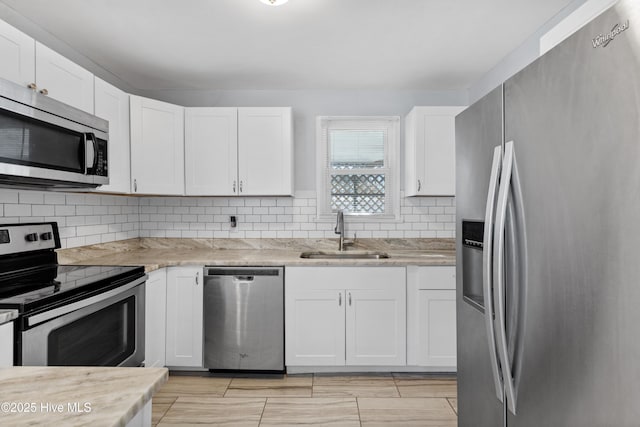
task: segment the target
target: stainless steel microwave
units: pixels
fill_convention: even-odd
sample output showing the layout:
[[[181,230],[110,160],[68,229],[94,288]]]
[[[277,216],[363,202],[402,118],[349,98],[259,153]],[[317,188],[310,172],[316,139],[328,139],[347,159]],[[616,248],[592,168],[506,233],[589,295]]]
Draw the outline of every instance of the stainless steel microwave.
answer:
[[[0,186],[25,187],[81,188],[94,187],[109,183],[108,174],[108,122],[100,118],[8,81],[0,79]]]

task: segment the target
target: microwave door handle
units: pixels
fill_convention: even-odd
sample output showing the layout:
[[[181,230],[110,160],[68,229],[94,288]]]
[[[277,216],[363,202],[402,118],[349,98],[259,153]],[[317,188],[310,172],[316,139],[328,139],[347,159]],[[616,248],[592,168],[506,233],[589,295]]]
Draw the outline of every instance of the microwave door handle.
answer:
[[[95,135],[92,133],[84,133],[85,149],[85,174],[91,173],[95,170],[97,161],[97,143]],[[91,144],[88,142],[91,141]]]
[[[495,213],[495,206],[499,183],[498,178],[501,172],[502,156],[502,150],[501,146],[496,146],[494,151],[486,205],[484,234],[483,241],[483,277],[484,311],[485,323],[488,340],[489,353],[496,395],[497,399],[503,403],[503,386],[497,354],[495,333],[493,317],[494,317],[493,296],[492,258],[493,244],[493,225]]]

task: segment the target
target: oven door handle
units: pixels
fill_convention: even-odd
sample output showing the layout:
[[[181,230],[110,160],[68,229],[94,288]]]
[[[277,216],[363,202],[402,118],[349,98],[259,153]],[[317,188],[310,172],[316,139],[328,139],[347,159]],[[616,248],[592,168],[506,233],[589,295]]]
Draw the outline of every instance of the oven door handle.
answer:
[[[106,300],[144,283],[148,276],[146,275],[124,285],[85,299],[78,301],[41,313],[25,317],[27,327],[31,327],[35,325],[81,309],[100,302]]]

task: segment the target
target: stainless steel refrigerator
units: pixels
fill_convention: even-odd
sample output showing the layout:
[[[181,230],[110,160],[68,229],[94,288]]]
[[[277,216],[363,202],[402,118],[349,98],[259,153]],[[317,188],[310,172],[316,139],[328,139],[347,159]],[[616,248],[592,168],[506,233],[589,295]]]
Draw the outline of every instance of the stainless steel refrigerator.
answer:
[[[640,220],[640,0],[622,0],[586,26],[456,117],[457,195],[457,296],[459,425],[476,427],[605,426],[640,426]]]

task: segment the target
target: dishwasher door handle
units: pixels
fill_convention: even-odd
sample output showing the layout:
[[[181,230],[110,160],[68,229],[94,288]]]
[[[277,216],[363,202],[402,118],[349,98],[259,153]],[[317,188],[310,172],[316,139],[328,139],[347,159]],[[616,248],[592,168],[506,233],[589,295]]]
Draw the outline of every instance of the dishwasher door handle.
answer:
[[[235,281],[247,282],[251,282],[254,281],[254,276],[234,276],[233,279]]]

